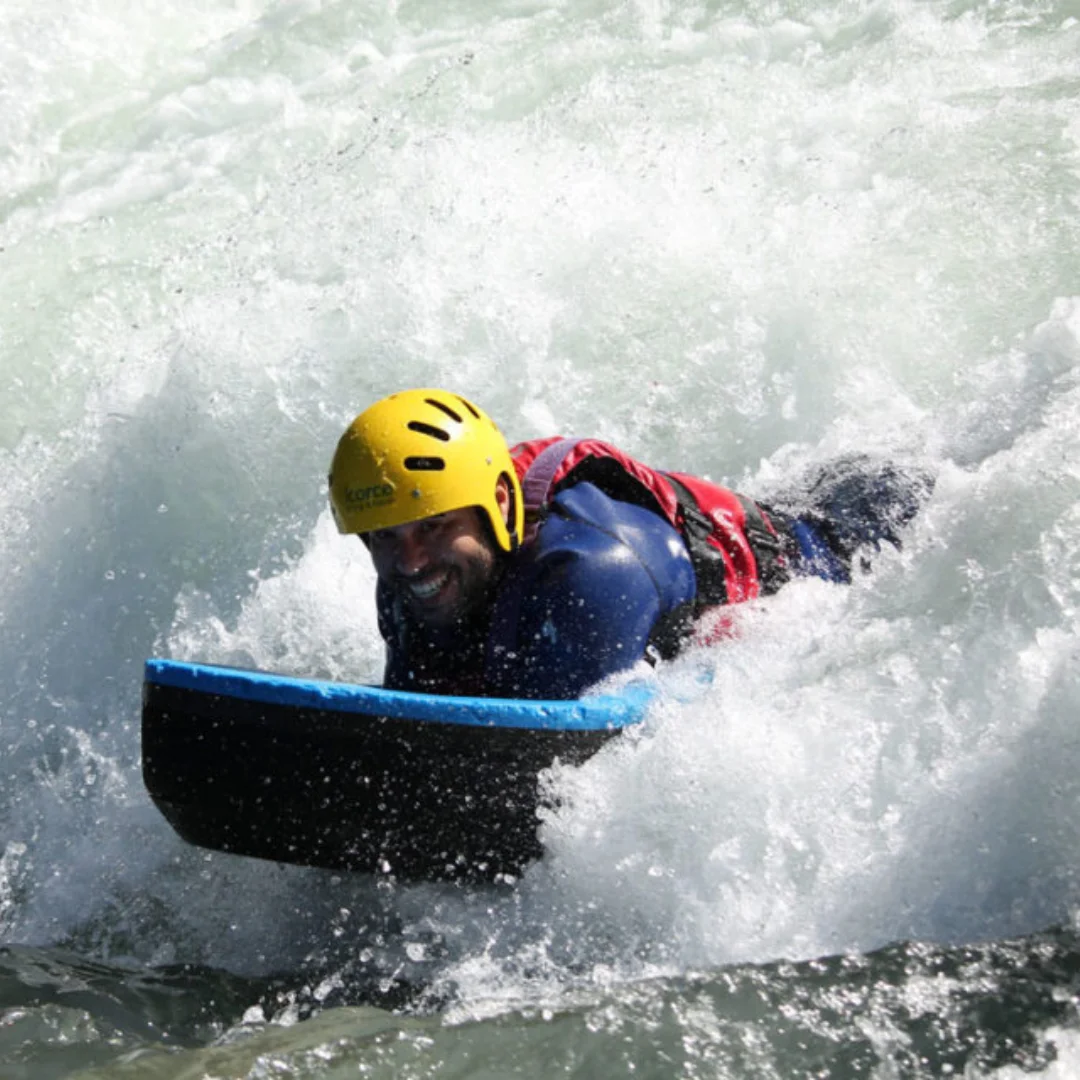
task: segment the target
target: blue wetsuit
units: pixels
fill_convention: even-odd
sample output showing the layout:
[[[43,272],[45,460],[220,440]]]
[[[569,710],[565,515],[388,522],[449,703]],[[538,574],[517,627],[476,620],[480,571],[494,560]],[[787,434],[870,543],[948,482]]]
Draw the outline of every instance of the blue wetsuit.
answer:
[[[536,538],[514,562],[498,593],[490,629],[486,669],[500,696],[573,698],[606,676],[634,665],[644,656],[653,633],[686,610],[696,595],[695,575],[686,546],[674,528],[652,511],[610,498],[590,483],[583,483],[556,495]]]
[[[591,483],[581,483],[555,496],[534,540],[508,559],[490,611],[490,620],[456,635],[456,648],[425,642],[422,631],[409,625],[393,607],[386,590],[378,590],[380,626],[389,646],[384,685],[394,688],[534,699],[573,699],[607,675],[632,667],[643,657],[652,637],[660,630],[688,617],[696,591],[694,571],[684,541],[667,521],[649,510],[610,498]]]
[[[413,624],[380,582],[377,593],[380,630],[388,646],[384,686],[435,693],[540,699],[573,699],[604,678],[634,666],[653,644],[661,655],[672,655],[688,637],[696,614],[717,601],[698,594],[698,580],[686,541],[664,516],[645,507],[613,498],[589,481],[561,489],[548,504],[534,539],[504,559],[494,592],[478,619],[437,640]],[[848,583],[856,556],[885,542],[900,546],[900,531],[932,489],[932,478],[853,456],[827,466],[797,495],[767,509],[781,543],[783,576],[815,576]]]

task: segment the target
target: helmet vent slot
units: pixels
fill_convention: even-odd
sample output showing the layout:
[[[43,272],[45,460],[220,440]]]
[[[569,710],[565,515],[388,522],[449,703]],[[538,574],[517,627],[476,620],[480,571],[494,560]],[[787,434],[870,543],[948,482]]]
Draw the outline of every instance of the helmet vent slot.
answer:
[[[458,399],[465,408],[472,414],[475,419],[480,420],[481,418],[479,411],[467,400],[459,396]]]
[[[414,471],[443,471],[445,468],[445,462],[443,458],[430,456],[411,456],[404,459],[404,466],[407,470]]]
[[[410,421],[407,426],[409,430],[430,436],[444,442],[450,441],[450,435],[445,431],[432,425],[419,421]]]
[[[458,424],[462,423],[462,416],[448,405],[436,399],[428,398],[424,402],[438,409]]]

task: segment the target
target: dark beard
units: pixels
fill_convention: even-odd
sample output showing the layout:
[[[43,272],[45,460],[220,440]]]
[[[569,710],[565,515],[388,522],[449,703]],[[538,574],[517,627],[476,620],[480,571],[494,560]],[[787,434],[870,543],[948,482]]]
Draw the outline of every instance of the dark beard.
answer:
[[[468,611],[444,625],[433,626],[410,616],[408,605],[398,596],[392,604],[393,618],[398,630],[397,636],[407,673],[407,689],[434,694],[480,696],[485,694],[485,660],[494,600],[498,583],[502,576],[501,562],[482,598],[469,606]]]

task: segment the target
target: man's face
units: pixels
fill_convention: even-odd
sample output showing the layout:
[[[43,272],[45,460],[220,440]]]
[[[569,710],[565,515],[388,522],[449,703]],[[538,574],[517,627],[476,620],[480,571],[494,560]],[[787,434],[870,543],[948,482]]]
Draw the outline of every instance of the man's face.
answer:
[[[433,629],[446,629],[468,617],[486,600],[495,569],[497,552],[480,510],[471,507],[450,511],[415,522],[367,533],[369,548],[379,580],[393,591],[416,621]]]

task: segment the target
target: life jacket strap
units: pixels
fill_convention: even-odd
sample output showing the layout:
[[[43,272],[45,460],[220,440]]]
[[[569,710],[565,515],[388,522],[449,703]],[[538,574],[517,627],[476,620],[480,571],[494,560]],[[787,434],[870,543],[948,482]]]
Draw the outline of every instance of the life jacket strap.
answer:
[[[566,459],[581,440],[580,438],[562,438],[545,447],[529,466],[522,479],[522,491],[524,506],[524,530],[523,543],[530,542],[546,512],[554,479]]]
[[[530,465],[522,481],[522,487],[525,513],[534,515],[547,503],[554,478],[568,455],[581,440],[580,438],[562,438],[546,447]]]

